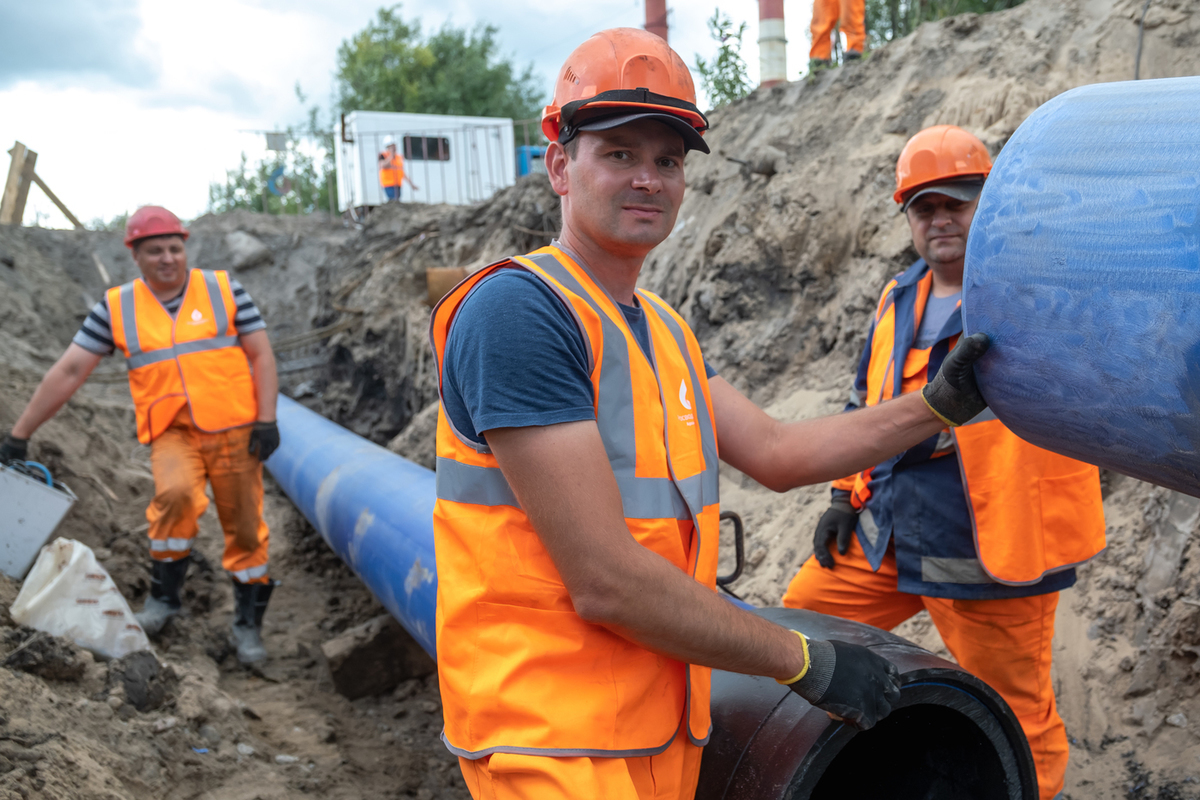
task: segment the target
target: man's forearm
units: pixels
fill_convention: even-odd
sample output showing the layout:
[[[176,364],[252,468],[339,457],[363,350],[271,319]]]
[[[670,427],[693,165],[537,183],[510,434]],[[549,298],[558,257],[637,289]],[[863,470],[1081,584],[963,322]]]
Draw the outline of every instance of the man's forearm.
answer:
[[[941,431],[946,425],[929,410],[918,391],[862,410],[815,419],[779,424],[773,444],[780,481],[784,489],[834,480],[866,469],[910,448]]]
[[[65,403],[86,380],[90,370],[86,372],[67,369],[60,360],[44,376],[23,412],[13,427],[11,433],[15,438],[28,439],[43,424],[57,413]]]
[[[278,391],[278,381],[276,363],[273,353],[270,349],[258,354],[252,362],[253,373],[258,409],[258,420],[264,422],[275,421]]]
[[[798,638],[792,632],[729,603],[656,554],[635,544],[628,554],[625,570],[610,587],[610,594],[602,612],[591,620],[650,650],[684,662],[745,674],[762,675],[787,680],[804,668],[803,650]]]

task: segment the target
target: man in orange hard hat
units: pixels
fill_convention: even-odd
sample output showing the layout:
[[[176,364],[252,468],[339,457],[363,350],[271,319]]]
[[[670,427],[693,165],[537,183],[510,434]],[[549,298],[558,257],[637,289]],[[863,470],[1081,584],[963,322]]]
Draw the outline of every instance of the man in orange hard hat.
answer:
[[[138,209],[127,221],[125,241],[143,277],[109,290],[93,308],[62,357],[49,369],[0,450],[0,460],[23,458],[29,437],[61,408],[103,358],[119,350],[125,358],[135,408],[138,441],[150,445],[156,495],[147,510],[151,564],[151,593],[137,619],[149,635],[156,635],[182,608],[181,592],[200,516],[207,508],[206,483],[210,483],[226,542],[223,565],[233,581],[236,609],[232,632],[239,660],[249,664],[267,657],[261,638],[262,618],[274,586],[268,575],[268,529],[262,517],[262,464],[280,444],[275,417],[277,382],[274,357],[260,313],[245,290],[225,271],[189,270],[184,243],[189,235],[176,216],[163,207],[148,206]]]
[[[866,42],[865,13],[865,0],[814,0],[810,27],[811,41],[809,67],[810,72],[830,67],[832,63],[832,38],[837,30],[847,35],[847,48],[844,54],[844,61],[854,61],[862,58]]]
[[[1033,751],[1042,798],[1053,798],[1061,791],[1069,749],[1051,685],[1051,644],[1059,591],[1075,584],[1074,566],[1093,557],[1105,547],[1105,527],[1097,468],[1026,444],[987,411],[959,427],[949,426],[902,453],[834,483],[831,507],[818,522],[813,553],[788,587],[782,603],[890,629],[926,608],[958,663],[995,687],[1018,715]],[[992,165],[986,146],[968,131],[942,124],[919,132],[906,144],[897,163],[895,200],[905,213],[920,260],[886,284],[868,333],[848,409],[868,407],[923,389],[962,334],[961,296],[966,240],[982,187]]]
[[[399,202],[402,183],[407,183],[414,192],[418,189],[405,172],[404,158],[398,153],[394,136],[388,135],[383,140],[385,149],[378,154],[380,184],[383,189],[388,202]]]
[[[709,152],[690,73],[664,40],[640,29],[613,29],[594,35],[568,56],[543,119],[548,177],[562,202],[562,236],[537,252],[502,260],[471,275],[440,302],[430,320],[440,391],[435,542],[438,568],[437,649],[447,745],[456,755],[474,798],[691,798],[695,791],[702,747],[710,735],[710,668],[774,677],[813,704],[865,729],[887,714],[900,695],[896,667],[861,646],[807,638],[724,601],[715,592],[719,516],[717,440],[722,459],[778,492],[864,468],[937,434],[944,415],[965,421],[984,408],[970,366],[987,347],[984,335],[964,340],[928,390],[853,414],[789,424],[774,421],[709,368],[686,321],[657,295],[635,288],[645,256],[672,231],[684,193],[684,162],[687,151]]]

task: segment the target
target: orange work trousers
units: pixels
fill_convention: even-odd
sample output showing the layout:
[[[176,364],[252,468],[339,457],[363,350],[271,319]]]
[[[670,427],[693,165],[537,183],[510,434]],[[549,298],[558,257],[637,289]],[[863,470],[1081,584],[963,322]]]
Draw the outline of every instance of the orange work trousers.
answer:
[[[960,665],[988,683],[1004,698],[1018,718],[1029,741],[1036,767],[1041,800],[1051,800],[1062,790],[1069,753],[1065,727],[1057,711],[1051,679],[1052,643],[1058,592],[1022,598],[979,600],[956,600],[913,595],[898,591],[894,551],[890,548],[878,572],[873,572],[855,536],[846,555],[839,555],[834,547],[835,569],[824,569],[810,556],[789,585],[783,599],[783,606],[804,609],[861,622],[888,630],[926,608],[948,648]]]
[[[832,53],[832,35],[836,26],[847,36],[847,49],[863,53],[866,41],[865,20],[865,0],[814,0],[810,29],[811,37],[810,59],[830,60]]]
[[[267,583],[269,530],[262,516],[263,497],[262,464],[248,449],[251,425],[209,434],[196,428],[186,405],[169,427],[152,442],[151,461],[156,493],[147,510],[151,558],[173,562],[188,555],[199,529],[198,520],[208,506],[205,484],[211,482],[219,519],[225,536],[224,567],[240,583]]]
[[[691,743],[685,731],[681,730],[665,751],[653,756],[625,758],[583,757],[566,758],[498,753],[477,760],[459,759],[461,769],[472,800],[693,800],[697,788],[702,748]]]

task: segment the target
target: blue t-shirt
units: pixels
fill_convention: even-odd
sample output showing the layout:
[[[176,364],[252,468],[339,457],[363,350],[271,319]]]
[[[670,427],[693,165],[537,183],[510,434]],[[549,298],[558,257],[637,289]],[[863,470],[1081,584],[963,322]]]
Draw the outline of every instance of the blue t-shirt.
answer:
[[[921,322],[912,347],[917,350],[929,349],[940,340],[939,335],[947,322],[957,310],[961,295],[961,291],[946,297],[936,297],[931,294],[927,299]]]
[[[486,443],[481,433],[494,428],[540,426],[595,419],[593,386],[588,372],[588,355],[585,342],[573,317],[558,296],[535,275],[523,270],[503,269],[484,279],[456,313],[446,345],[442,368],[443,407],[461,435],[479,444]],[[649,359],[650,335],[642,308],[619,304],[636,340]],[[710,379],[717,374],[706,362],[706,371]]]

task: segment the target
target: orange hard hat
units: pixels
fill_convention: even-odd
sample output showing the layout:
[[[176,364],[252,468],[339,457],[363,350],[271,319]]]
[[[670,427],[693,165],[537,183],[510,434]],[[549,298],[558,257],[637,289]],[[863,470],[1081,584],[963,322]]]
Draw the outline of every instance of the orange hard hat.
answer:
[[[708,121],[697,107],[694,84],[686,64],[662,38],[644,30],[632,28],[616,28],[599,32],[588,39],[568,56],[559,74],[552,103],[543,109],[542,130],[549,140],[566,144],[582,129],[604,129],[642,118],[656,119],[674,127],[684,138],[686,148],[710,152],[701,135],[708,127]]]
[[[127,220],[124,241],[127,247],[131,248],[136,241],[146,238],[165,235],[179,235],[186,241],[189,233],[174,214],[165,208],[158,206],[145,206],[136,210]]]
[[[896,165],[896,190],[893,196],[895,202],[900,203],[913,191],[932,184],[974,177],[985,178],[992,170],[992,162],[986,147],[977,137],[954,125],[938,125],[920,131],[909,140],[902,151]]]

